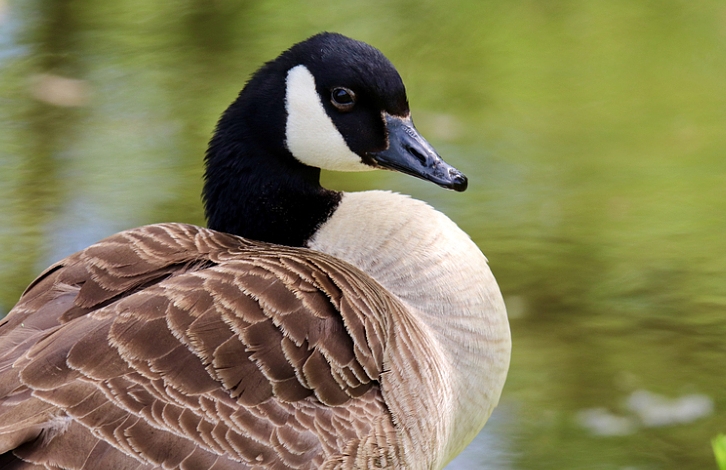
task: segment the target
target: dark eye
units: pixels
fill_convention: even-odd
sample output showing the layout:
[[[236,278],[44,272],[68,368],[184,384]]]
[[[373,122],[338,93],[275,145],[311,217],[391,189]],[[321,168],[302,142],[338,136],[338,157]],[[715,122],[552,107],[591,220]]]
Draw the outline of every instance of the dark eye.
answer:
[[[356,99],[355,94],[352,90],[345,88],[341,87],[337,87],[332,90],[331,95],[331,101],[334,106],[341,111],[349,111],[353,108]]]

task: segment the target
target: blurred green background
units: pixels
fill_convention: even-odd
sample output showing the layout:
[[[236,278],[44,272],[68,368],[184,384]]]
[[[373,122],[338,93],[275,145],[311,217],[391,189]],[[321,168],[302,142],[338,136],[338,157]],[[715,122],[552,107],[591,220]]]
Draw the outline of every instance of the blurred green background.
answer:
[[[389,188],[431,202],[467,231],[488,257],[510,308],[514,356],[502,401],[488,426],[450,469],[715,469],[709,440],[726,428],[726,4],[721,0],[619,0],[397,1],[71,0],[0,0],[0,315],[8,312],[26,285],[48,264],[121,229],[161,221],[204,223],[200,203],[202,156],[215,121],[257,67],[294,43],[322,30],[341,32],[377,46],[395,63],[404,79],[417,126],[448,161],[469,175],[470,189],[461,195],[394,173],[324,174],[324,184],[339,189]]]

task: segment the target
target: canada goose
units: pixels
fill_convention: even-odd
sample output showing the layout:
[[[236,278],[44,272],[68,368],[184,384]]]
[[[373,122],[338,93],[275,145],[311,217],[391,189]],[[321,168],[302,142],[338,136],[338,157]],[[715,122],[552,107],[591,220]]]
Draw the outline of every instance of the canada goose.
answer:
[[[498,402],[510,362],[510,333],[501,294],[483,255],[467,235],[443,214],[412,198],[385,191],[339,193],[319,186],[320,168],[349,171],[388,167],[462,192],[467,179],[441,159],[413,127],[403,83],[393,65],[375,48],[337,34],[321,33],[292,47],[256,72],[219,121],[207,152],[204,199],[209,228],[173,223],[151,225],[118,233],[51,266],[29,286],[15,307],[0,324],[0,461],[9,468],[122,469],[442,468],[476,436]]]

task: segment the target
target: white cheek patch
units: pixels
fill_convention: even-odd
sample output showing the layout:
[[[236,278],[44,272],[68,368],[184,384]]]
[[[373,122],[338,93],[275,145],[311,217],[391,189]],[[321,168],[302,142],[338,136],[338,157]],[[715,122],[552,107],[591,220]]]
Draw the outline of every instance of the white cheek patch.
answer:
[[[374,169],[362,163],[361,158],[348,147],[344,139],[324,109],[316,89],[315,79],[308,69],[301,64],[289,70],[286,80],[286,109],[287,113],[286,130],[286,146],[295,158],[307,165],[329,170],[346,171],[366,171]]]

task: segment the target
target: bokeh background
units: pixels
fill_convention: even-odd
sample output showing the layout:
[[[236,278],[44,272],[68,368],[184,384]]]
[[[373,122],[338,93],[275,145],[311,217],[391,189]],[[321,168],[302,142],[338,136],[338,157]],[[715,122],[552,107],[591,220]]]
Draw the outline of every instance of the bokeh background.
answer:
[[[47,265],[118,230],[164,220],[204,224],[200,201],[202,156],[216,119],[257,67],[294,43],[322,30],[338,31],[377,46],[396,64],[406,83],[416,125],[448,161],[470,176],[470,189],[461,195],[394,173],[324,174],[324,184],[337,189],[391,188],[430,202],[466,229],[488,257],[509,306],[514,346],[510,373],[500,406],[485,429],[449,469],[715,469],[709,440],[726,427],[726,4],[721,0],[449,0],[307,1],[259,0],[0,0],[0,316],[10,309],[26,285]]]

